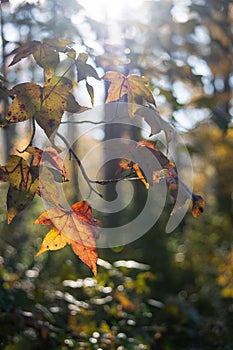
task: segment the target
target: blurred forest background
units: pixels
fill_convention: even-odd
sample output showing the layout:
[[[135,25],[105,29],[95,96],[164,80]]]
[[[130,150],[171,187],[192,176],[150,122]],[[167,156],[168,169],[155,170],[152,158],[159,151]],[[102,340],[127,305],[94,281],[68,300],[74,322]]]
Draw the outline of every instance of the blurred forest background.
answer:
[[[0,348],[5,350],[38,349],[110,349],[196,350],[233,350],[233,164],[232,160],[233,140],[232,122],[233,114],[233,62],[232,58],[233,30],[233,1],[221,0],[174,0],[135,2],[125,1],[120,10],[116,11],[114,2],[62,0],[46,0],[39,2],[1,1],[1,74],[9,83],[9,87],[24,81],[40,81],[40,73],[32,61],[21,61],[15,68],[7,69],[11,58],[10,52],[26,40],[41,40],[45,38],[64,38],[74,40],[79,50],[88,52],[101,75],[108,70],[114,70],[129,74],[140,74],[149,78],[161,115],[178,129],[185,138],[194,168],[194,190],[202,195],[206,201],[205,213],[196,221],[189,212],[178,228],[170,234],[164,233],[170,210],[169,201],[160,219],[152,229],[139,240],[118,249],[99,249],[98,276],[94,279],[89,271],[68,248],[35,258],[42,239],[43,228],[33,226],[32,222],[41,212],[42,205],[39,199],[8,226],[6,222],[5,192],[7,184],[0,184]],[[11,128],[7,131],[6,146],[9,152],[19,129]],[[104,87],[95,85],[96,104],[104,100]],[[5,96],[1,93],[3,115],[7,102]]]

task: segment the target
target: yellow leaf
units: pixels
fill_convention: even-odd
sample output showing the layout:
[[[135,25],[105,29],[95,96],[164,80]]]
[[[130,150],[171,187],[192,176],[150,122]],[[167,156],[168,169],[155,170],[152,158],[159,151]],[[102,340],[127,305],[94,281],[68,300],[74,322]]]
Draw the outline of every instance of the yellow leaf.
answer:
[[[53,228],[47,234],[43,241],[40,249],[36,255],[37,256],[49,250],[58,250],[64,247],[67,243],[67,239],[57,230]]]

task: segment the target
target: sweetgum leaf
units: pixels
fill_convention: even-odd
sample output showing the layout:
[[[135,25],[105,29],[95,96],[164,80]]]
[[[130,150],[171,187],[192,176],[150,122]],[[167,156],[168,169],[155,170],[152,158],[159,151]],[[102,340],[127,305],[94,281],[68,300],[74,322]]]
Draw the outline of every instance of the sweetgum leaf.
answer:
[[[96,264],[97,260],[96,245],[96,240],[99,224],[96,220],[92,218],[92,213],[91,208],[85,200],[74,204],[69,211],[60,207],[52,208],[43,212],[33,224],[52,225],[53,229],[47,235],[38,254],[50,249],[51,248],[51,250],[63,248],[65,242],[70,244],[74,252],[78,255],[81,260],[91,268],[94,274],[96,274]],[[56,248],[55,244],[59,244]]]
[[[110,72],[106,72],[102,79],[110,82],[110,85],[108,91],[108,95],[106,101],[106,103],[117,101],[126,94],[128,93],[127,84],[126,86],[125,81],[126,77],[123,74],[109,71]]]
[[[151,108],[147,107],[143,107],[136,104],[135,115],[141,118],[144,118],[145,122],[150,126],[151,130],[150,136],[156,135],[162,131],[164,131],[166,138],[167,144],[171,141],[174,134],[174,130],[172,126],[162,118],[159,112],[155,107]]]
[[[124,75],[119,73],[110,71],[105,74],[102,79],[106,80],[110,82],[110,86],[108,91],[108,95],[106,101],[106,103],[117,101],[123,96],[127,94],[128,99],[128,103],[133,104],[140,104],[138,102],[143,99],[147,102],[155,105],[155,101],[151,91],[148,86],[149,80],[144,77],[133,75],[124,76]],[[130,111],[130,116],[134,118],[134,109]]]
[[[22,59],[32,54],[37,64],[43,68],[47,79],[51,78],[54,74],[56,68],[59,62],[59,52],[64,52],[70,49],[66,46],[72,44],[72,41],[68,40],[60,39],[46,39],[42,42],[38,41],[30,41],[22,45],[18,48],[12,52],[15,56],[9,66],[11,66],[17,63]]]
[[[14,217],[28,206],[32,201],[38,189],[39,184],[38,179],[38,172],[36,172],[34,167],[30,167],[28,163],[21,157],[14,155],[10,155],[7,164],[4,166],[0,166],[0,181],[9,182],[10,186],[8,190],[7,199],[8,223],[10,223]]]
[[[29,56],[35,52],[40,44],[42,44],[38,41],[37,41],[33,40],[35,41],[30,41],[22,45],[18,48],[13,51],[12,54],[16,54],[15,55],[12,61],[9,65],[9,67],[12,66],[20,61],[20,60]]]
[[[69,181],[64,163],[57,150],[51,146],[47,147],[46,149],[42,150],[34,146],[28,146],[26,150],[26,152],[30,153],[33,157],[32,164],[35,166],[41,166],[45,165],[49,167],[50,171],[55,170],[57,173],[56,179],[58,179],[58,182],[65,182]]]
[[[37,64],[43,68],[47,79],[51,78],[54,74],[57,66],[60,60],[59,57],[59,53],[52,48],[45,44],[40,43],[37,47],[37,49],[33,51],[33,56]]]
[[[20,122],[34,117],[39,125],[40,125],[48,137],[50,137],[60,124],[62,116],[65,110],[72,112],[80,112],[86,109],[85,107],[81,107],[70,92],[72,88],[72,82],[68,78],[62,77],[54,76],[45,83],[43,87],[33,83],[25,83],[15,86],[12,90],[12,94],[16,95],[16,96],[9,108],[8,113],[5,119],[6,121],[11,123]]]
[[[66,109],[69,92],[72,88],[72,82],[68,78],[55,76],[50,79],[44,84],[42,102],[42,109],[36,112],[35,117],[38,123],[46,133],[49,138],[54,131],[55,131],[60,124],[61,120],[63,114]]]
[[[48,233],[44,239],[42,243],[41,247],[37,254],[36,253],[37,256],[49,250],[57,250],[61,249],[67,245],[68,244],[69,244],[74,252],[86,265],[90,267],[90,268],[96,277],[97,271],[97,267],[96,267],[98,256],[96,251],[95,248],[91,247],[87,247],[82,245],[75,241],[71,240],[66,237],[60,232],[57,229],[53,228]]]
[[[88,56],[86,53],[81,53],[75,61],[75,63],[77,71],[77,80],[78,82],[85,79],[86,81],[87,77],[92,77],[98,80],[100,80],[99,76],[97,72],[94,67],[86,63]]]
[[[11,123],[20,122],[27,120],[35,115],[36,111],[40,110],[42,94],[42,88],[38,85],[34,83],[23,83],[15,86],[11,91],[12,95],[16,95],[16,96],[10,106],[6,117],[6,121]]]

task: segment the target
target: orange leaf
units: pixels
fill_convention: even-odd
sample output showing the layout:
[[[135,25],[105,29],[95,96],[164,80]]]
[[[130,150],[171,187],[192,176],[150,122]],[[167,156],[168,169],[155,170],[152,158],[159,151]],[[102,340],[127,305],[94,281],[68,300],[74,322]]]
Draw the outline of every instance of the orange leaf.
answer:
[[[75,254],[78,255],[81,260],[92,269],[93,273],[96,274],[96,264],[98,256],[96,252],[96,241],[99,223],[92,217],[92,213],[90,205],[85,200],[74,204],[71,208],[71,210],[66,210],[60,207],[52,208],[42,213],[34,223],[35,224],[52,225],[53,229],[48,234],[45,238],[45,242],[42,243],[42,247],[39,253],[41,253],[47,250],[53,250],[62,248],[66,243],[70,244]],[[58,236],[59,233],[62,237]]]
[[[192,216],[193,214],[194,218],[198,218],[201,212],[202,214],[204,210],[205,203],[204,199],[200,196],[193,193],[192,198],[193,202],[192,211]]]

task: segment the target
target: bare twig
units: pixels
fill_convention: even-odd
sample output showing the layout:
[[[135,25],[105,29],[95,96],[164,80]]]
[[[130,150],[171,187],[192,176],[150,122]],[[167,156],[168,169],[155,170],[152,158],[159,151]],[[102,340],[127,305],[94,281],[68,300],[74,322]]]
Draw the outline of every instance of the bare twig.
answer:
[[[68,121],[63,121],[59,124],[83,124],[88,123],[96,125],[103,124],[107,124],[107,122],[105,121],[98,121],[96,122],[87,120],[79,121],[72,121],[66,120]]]
[[[89,188],[91,192],[94,192],[102,198],[103,198],[102,194],[101,194],[90,184],[93,183],[89,178],[81,162],[81,161],[73,150],[64,136],[57,132],[56,134],[65,144],[69,151],[69,152],[74,158],[78,164],[80,168],[82,174],[87,183]]]
[[[99,184],[100,185],[104,185],[112,183],[116,183],[122,181],[135,181],[142,180],[138,177],[128,177],[131,175],[127,175],[127,176],[121,178],[101,180],[90,180],[91,183]]]

